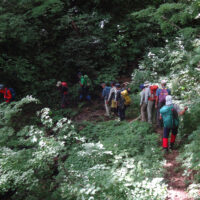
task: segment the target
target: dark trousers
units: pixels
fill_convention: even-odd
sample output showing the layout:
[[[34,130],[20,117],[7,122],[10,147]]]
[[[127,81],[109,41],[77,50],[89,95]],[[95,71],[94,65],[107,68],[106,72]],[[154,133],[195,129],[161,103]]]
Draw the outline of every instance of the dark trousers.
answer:
[[[163,137],[163,148],[168,148],[168,140],[170,132],[171,130],[172,134],[171,132],[171,138],[170,143],[172,146],[175,142],[176,136],[178,132],[178,127],[176,128],[171,129],[169,128],[164,128]]]
[[[89,88],[87,87],[83,87],[85,86],[81,87],[80,92],[80,100],[86,99],[85,100],[91,101],[91,96],[89,94]]]
[[[121,121],[125,120],[125,116],[126,106],[122,107],[119,107],[118,110],[118,114],[120,118],[120,122]]]
[[[68,102],[68,95],[64,95],[63,93],[61,100],[61,108],[65,108],[67,106]]]

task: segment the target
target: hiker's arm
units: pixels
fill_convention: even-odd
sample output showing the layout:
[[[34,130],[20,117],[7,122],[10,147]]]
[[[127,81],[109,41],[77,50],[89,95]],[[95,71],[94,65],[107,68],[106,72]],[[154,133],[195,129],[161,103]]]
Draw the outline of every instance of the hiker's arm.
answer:
[[[145,90],[145,103],[148,104],[149,90],[151,89],[147,88]]]
[[[0,93],[4,93],[4,90],[2,89],[1,88]]]
[[[143,90],[140,95],[141,95],[140,103],[140,107],[142,105],[145,97],[144,96],[144,90]]]
[[[108,98],[107,102],[110,102],[113,92],[113,89],[111,88]]]
[[[185,107],[184,110],[183,110],[178,113],[179,115],[180,116],[185,114],[185,113],[188,109],[188,107]]]
[[[158,107],[158,99],[159,93],[157,88],[156,95],[155,109],[156,108]]]
[[[103,88],[102,94],[102,98],[106,97],[105,96],[105,90]]]

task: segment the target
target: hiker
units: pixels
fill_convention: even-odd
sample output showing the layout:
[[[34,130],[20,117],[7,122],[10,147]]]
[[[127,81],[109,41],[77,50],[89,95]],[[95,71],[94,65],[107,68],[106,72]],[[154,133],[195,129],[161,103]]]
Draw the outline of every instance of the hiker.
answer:
[[[145,122],[147,121],[147,107],[149,94],[149,90],[148,88],[150,84],[147,80],[144,84],[144,90],[143,88],[140,94],[141,98],[140,102],[141,112],[141,120]]]
[[[88,76],[86,75],[82,75],[82,73],[80,72],[78,73],[79,83],[81,88],[80,89],[80,96],[79,98],[81,102],[84,98],[85,99],[90,102],[91,102],[91,96],[89,95],[89,91],[91,84],[91,82]]]
[[[114,82],[111,82],[111,87],[109,95],[107,102],[107,104],[111,103],[111,112],[113,112],[116,116],[117,114],[117,105],[116,98],[117,90]]]
[[[162,120],[161,122],[159,115],[160,117],[160,110],[165,104],[165,99],[167,95],[171,95],[171,93],[170,89],[167,89],[166,87],[166,83],[168,83],[164,80],[161,81],[161,87],[163,88],[158,88],[156,92],[156,97],[157,95],[156,100],[155,107],[157,110],[157,126],[161,128],[162,126]]]
[[[185,107],[184,110],[181,110],[179,106],[175,104],[172,103],[172,97],[171,95],[167,95],[166,97],[166,101],[165,106],[163,106],[160,110],[160,118],[164,119],[163,120],[164,126],[163,137],[163,141],[162,145],[164,150],[167,152],[168,150],[168,138],[171,130],[171,132],[170,149],[173,149],[176,137],[176,136],[178,132],[179,121],[178,116],[184,115],[188,107]]]
[[[15,92],[13,88],[8,88],[6,87],[2,84],[0,84],[0,94],[1,92],[4,96],[4,101],[7,103],[9,103],[15,99]]]
[[[102,93],[102,97],[104,100],[105,107],[106,113],[105,115],[108,116],[110,116],[110,109],[108,103],[108,98],[110,93],[111,87],[110,88],[109,83],[102,83],[101,85],[103,89]]]
[[[66,82],[64,82],[58,81],[56,85],[57,86],[61,93],[61,108],[66,108],[66,107],[68,103],[68,86]]]
[[[125,102],[124,102],[126,109],[129,105],[130,107],[131,101],[131,99],[129,95],[130,93],[130,88],[129,88],[126,86],[130,83],[126,82],[122,84],[121,94],[124,99]]]
[[[156,92],[158,88],[158,86],[156,85],[152,85],[148,87],[148,94],[149,92],[148,96],[149,95],[148,99],[147,110],[148,119],[148,123],[152,124],[152,123],[156,122],[156,110],[155,106],[156,100],[157,95],[156,97]]]
[[[116,98],[118,113],[120,120],[121,121],[125,120],[125,113],[126,109],[125,100],[122,94],[122,90],[120,84],[118,83],[116,84],[117,92]]]

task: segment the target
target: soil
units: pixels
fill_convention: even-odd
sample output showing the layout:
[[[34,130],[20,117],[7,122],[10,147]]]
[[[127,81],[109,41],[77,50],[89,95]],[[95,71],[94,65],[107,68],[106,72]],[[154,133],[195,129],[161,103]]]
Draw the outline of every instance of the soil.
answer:
[[[187,187],[186,182],[187,178],[183,176],[183,171],[185,170],[181,167],[181,163],[177,162],[177,160],[176,158],[178,157],[179,153],[177,150],[173,150],[166,154],[165,155],[166,163],[164,166],[164,167],[166,170],[165,175],[165,179],[168,185],[168,195],[166,199],[167,200],[193,200],[193,198],[189,198],[187,192]],[[160,134],[162,139],[162,129],[156,129],[156,132]]]
[[[78,122],[87,121],[94,121],[92,122],[97,121],[95,122],[102,121],[106,121],[110,120],[110,118],[106,116],[105,115],[105,109],[103,104],[103,100],[101,101],[97,101],[93,102],[93,105],[89,105],[83,108],[82,109],[80,113],[74,118],[74,121]]]

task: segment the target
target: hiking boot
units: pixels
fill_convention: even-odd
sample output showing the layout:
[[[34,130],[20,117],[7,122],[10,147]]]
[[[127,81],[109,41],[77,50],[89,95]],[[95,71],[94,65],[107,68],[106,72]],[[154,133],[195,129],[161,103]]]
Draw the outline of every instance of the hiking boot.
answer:
[[[168,148],[163,148],[164,155],[165,153],[166,155],[169,151]]]
[[[173,150],[174,150],[174,143],[170,143],[170,149]]]

